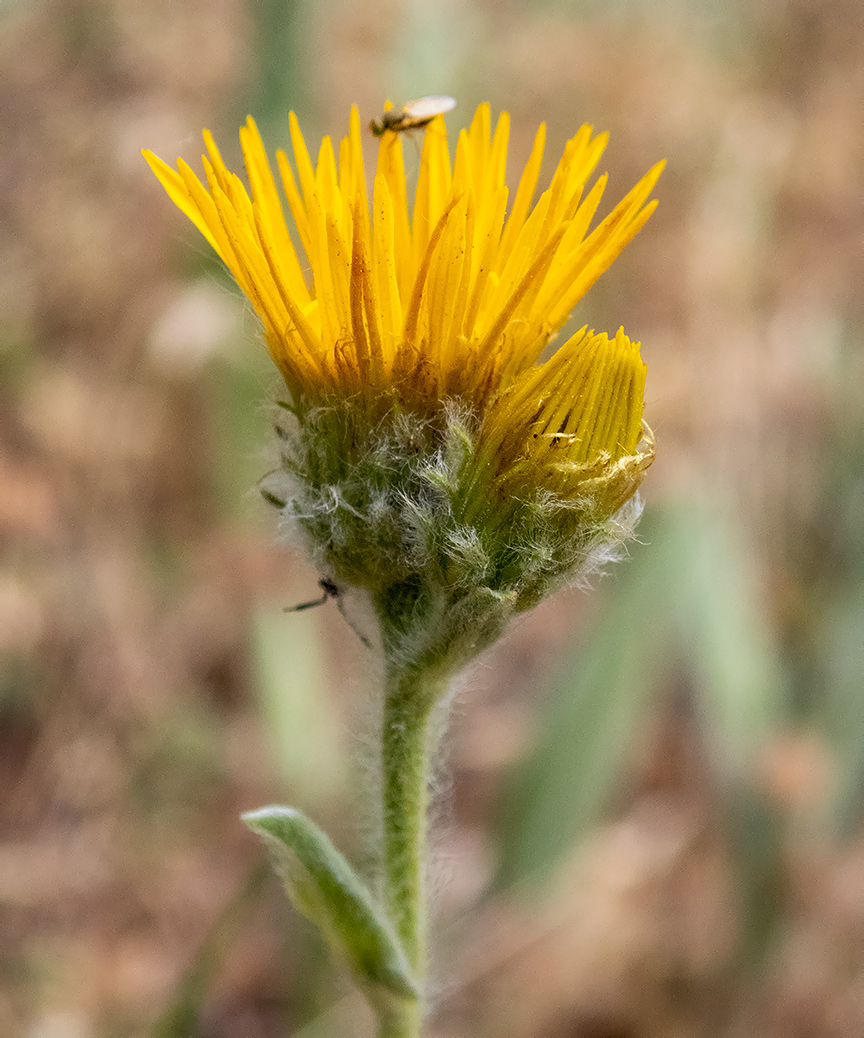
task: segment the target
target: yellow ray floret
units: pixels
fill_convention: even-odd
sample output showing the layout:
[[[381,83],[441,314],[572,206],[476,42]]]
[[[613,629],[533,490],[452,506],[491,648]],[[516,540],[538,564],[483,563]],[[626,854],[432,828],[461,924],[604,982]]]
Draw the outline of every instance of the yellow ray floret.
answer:
[[[664,164],[657,164],[593,231],[589,229],[605,186],[605,177],[586,189],[607,141],[584,125],[566,145],[548,187],[535,202],[546,133],[542,125],[511,203],[504,177],[510,120],[504,113],[492,134],[488,105],[481,105],[469,129],[460,132],[452,165],[443,118],[435,117],[425,131],[416,193],[409,212],[400,134],[385,132],[381,138],[369,207],[359,113],[352,108],[349,133],[337,151],[326,137],[313,164],[293,112],[289,120],[294,167],[283,152],[277,154],[278,175],[302,253],[295,247],[274,175],[253,119],[240,131],[249,189],[225,165],[210,134],[205,131],[204,184],[181,159],[175,170],[150,152],[143,153],[173,201],[192,220],[225,262],[262,319],[267,345],[296,402],[310,405],[358,395],[372,411],[395,401],[418,413],[432,413],[445,397],[463,398],[480,414],[501,397],[524,415],[554,386],[563,396],[534,442],[555,456],[556,437],[574,437],[582,461],[589,460],[596,444],[613,453],[634,449],[641,417],[641,384],[629,359],[639,353],[622,334],[601,346],[599,336],[570,342],[544,365],[535,366],[544,348],[576,304],[647,220],[657,203],[647,200]],[[599,386],[585,388],[587,356],[607,356]],[[597,394],[596,428],[571,402]],[[640,405],[625,413],[602,399],[620,394],[640,397]]]

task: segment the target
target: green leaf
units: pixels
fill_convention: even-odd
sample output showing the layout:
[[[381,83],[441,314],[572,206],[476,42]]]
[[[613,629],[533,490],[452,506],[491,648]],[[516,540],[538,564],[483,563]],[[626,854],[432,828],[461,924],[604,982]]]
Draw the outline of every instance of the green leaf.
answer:
[[[269,850],[274,868],[281,878],[289,898],[297,909],[317,926],[336,954],[345,958],[361,986],[375,1005],[395,997],[412,1001],[419,996],[402,947],[365,885],[323,831],[300,812],[292,808],[273,806],[244,814],[241,818],[249,828],[263,839]]]

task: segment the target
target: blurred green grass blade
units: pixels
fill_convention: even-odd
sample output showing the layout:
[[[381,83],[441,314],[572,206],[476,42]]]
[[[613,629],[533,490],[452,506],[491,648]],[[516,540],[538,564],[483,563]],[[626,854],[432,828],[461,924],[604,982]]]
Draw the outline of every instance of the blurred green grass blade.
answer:
[[[635,732],[645,716],[668,643],[672,611],[668,590],[681,534],[677,523],[658,518],[642,527],[642,539],[649,543],[633,548],[634,558],[616,570],[617,583],[589,637],[577,646],[550,695],[533,752],[515,774],[506,802],[499,880],[505,884],[529,880],[542,881],[580,835],[597,820],[618,777]]]
[[[814,667],[809,686],[801,693],[817,731],[828,740],[833,774],[827,779],[834,787],[821,803],[838,837],[853,838],[864,820],[864,587],[864,427],[860,418],[864,403],[864,328],[839,320],[836,325],[831,360],[822,391],[834,403],[833,426],[829,441],[831,451],[822,468],[818,523],[804,543],[806,562],[801,591],[809,638],[801,655]]]
[[[818,694],[814,712],[817,726],[827,737],[835,754],[837,787],[833,804],[833,824],[838,835],[851,836],[861,823],[864,798],[864,655],[864,579],[832,604],[827,611],[817,637],[817,644],[822,657],[819,666]]]
[[[387,28],[392,42],[388,50],[386,81],[393,92],[393,101],[401,102],[428,94],[458,93],[457,85],[465,68],[472,59],[472,50],[482,29],[482,23],[471,5],[457,5],[430,3],[408,3],[400,6],[398,15]]]
[[[786,879],[783,856],[784,821],[773,804],[754,787],[741,786],[725,789],[725,821],[733,857],[738,898],[741,906],[741,928],[736,952],[738,967],[749,972],[761,970],[785,912]]]
[[[248,495],[251,487],[255,487],[265,466],[261,456],[261,446],[272,433],[261,405],[262,390],[272,379],[272,365],[264,349],[257,344],[243,341],[231,357],[216,356],[208,366],[205,378],[209,472],[210,482],[221,518],[248,521],[249,511]]]
[[[225,906],[197,951],[192,961],[184,973],[169,1004],[160,1015],[152,1029],[152,1038],[187,1038],[196,1033],[196,1025],[205,999],[240,929],[253,910],[270,873],[265,863],[258,863],[250,870],[234,898]]]
[[[687,526],[687,544],[681,558],[685,563],[679,575],[678,634],[685,669],[693,689],[693,700],[713,775],[720,779],[719,790],[724,799],[725,821],[736,869],[737,885],[742,908],[742,928],[738,950],[740,967],[751,971],[761,967],[783,911],[782,856],[783,831],[780,817],[760,787],[759,768],[772,738],[789,722],[790,707],[777,640],[757,594],[758,580],[753,553],[730,522],[707,508],[693,513]]]
[[[516,771],[508,797],[502,837],[501,883],[543,879],[573,844],[599,818],[619,778],[631,746],[665,677],[682,670],[689,682],[711,762],[729,797],[727,807],[732,813],[752,795],[746,791],[764,743],[786,718],[783,679],[770,627],[758,608],[748,553],[729,528],[707,510],[667,510],[642,523],[634,558],[616,569],[616,584],[589,637],[578,645],[551,694],[532,754]],[[734,838],[752,844],[739,846],[741,860],[763,871],[776,847],[765,848],[764,825],[749,833],[743,818],[729,818]],[[743,813],[750,819],[765,812],[749,803]]]
[[[694,700],[716,775],[735,784],[752,779],[754,766],[768,739],[786,719],[788,707],[778,648],[770,625],[756,593],[759,578],[753,567],[753,553],[731,525],[707,509],[693,512],[682,527],[679,564],[676,568],[674,598],[678,614],[679,645],[685,668],[694,689]]]
[[[253,671],[264,730],[268,733],[284,789],[295,802],[307,807],[330,803],[345,787],[345,755],[340,727],[329,688],[324,663],[328,653],[322,642],[319,617],[314,609],[297,614],[260,610],[254,618],[251,643]]]
[[[316,30],[316,19],[324,13],[305,0],[258,0],[248,8],[254,25],[253,73],[245,105],[253,112],[266,140],[270,127],[281,127],[283,134],[287,139],[287,116],[290,109],[308,113],[310,104],[316,101],[315,93],[306,85],[312,80],[308,73],[310,48],[309,40]],[[242,119],[247,113],[245,108],[239,113]]]

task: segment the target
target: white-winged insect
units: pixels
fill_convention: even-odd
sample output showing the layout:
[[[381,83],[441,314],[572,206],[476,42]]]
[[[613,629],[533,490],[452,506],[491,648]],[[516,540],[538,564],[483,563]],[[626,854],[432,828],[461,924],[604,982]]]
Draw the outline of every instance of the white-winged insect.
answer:
[[[452,110],[456,105],[455,99],[448,96],[432,95],[408,102],[400,107],[387,110],[377,119],[370,121],[369,128],[374,136],[380,137],[386,132],[403,132],[426,127],[436,116]]]

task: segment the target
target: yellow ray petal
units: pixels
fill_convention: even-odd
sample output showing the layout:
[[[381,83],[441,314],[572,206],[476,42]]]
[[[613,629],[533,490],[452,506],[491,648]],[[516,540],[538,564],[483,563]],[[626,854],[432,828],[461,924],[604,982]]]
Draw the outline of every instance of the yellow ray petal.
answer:
[[[205,237],[217,253],[224,259],[216,239],[189,191],[184,180],[178,172],[149,150],[143,149],[142,154],[173,202],[194,224]]]

